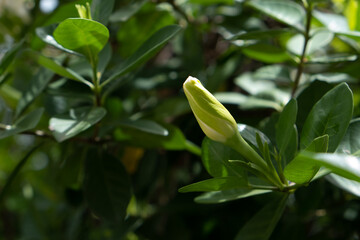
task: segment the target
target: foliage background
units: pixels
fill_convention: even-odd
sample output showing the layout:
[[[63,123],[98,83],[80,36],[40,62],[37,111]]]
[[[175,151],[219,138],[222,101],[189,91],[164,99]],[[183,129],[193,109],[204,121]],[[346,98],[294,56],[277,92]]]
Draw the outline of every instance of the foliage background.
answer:
[[[43,143],[26,161],[0,202],[0,239],[229,239],[233,239],[239,230],[271,197],[265,195],[214,205],[201,205],[192,201],[198,194],[176,192],[180,187],[209,177],[201,163],[198,151],[204,137],[192,114],[182,91],[182,82],[190,75],[198,77],[211,92],[217,92],[238,122],[257,127],[263,126],[264,120],[281,110],[291,95],[291,82],[295,77],[298,64],[293,59],[299,56],[299,41],[290,46],[289,39],[297,34],[292,28],[246,5],[244,1],[219,0],[155,1],[116,1],[108,19],[103,20],[110,32],[111,58],[107,66],[107,74],[111,75],[125,59],[129,58],[146,39],[164,26],[178,24],[183,29],[151,59],[125,76],[120,86],[114,86],[103,104],[107,114],[101,129],[113,136],[116,141],[103,145],[90,141],[94,127],[69,140],[57,144],[51,135],[39,136],[32,130],[0,140],[0,189],[4,187],[15,167],[33,147]],[[42,5],[53,1],[17,1],[0,1],[0,58],[17,44],[21,44],[9,66],[0,70],[0,107],[2,124],[12,124],[17,106],[34,80],[47,73],[34,57],[36,52],[58,61],[84,76],[90,76],[88,64],[43,42],[36,33],[37,28],[60,22],[71,17],[78,17],[75,4],[85,4],[85,1],[54,1],[56,8],[46,13]],[[291,196],[284,214],[270,239],[359,239],[360,205],[358,197],[337,188],[323,178],[301,189]],[[354,92],[354,118],[359,115],[359,99],[358,39],[344,40],[326,31],[313,46],[314,55],[307,56],[317,61],[306,65],[297,97],[303,99],[302,122],[313,104],[338,82],[347,81]],[[118,181],[127,182],[133,193],[124,222],[115,223],[97,218],[89,208],[89,191],[101,204],[102,186],[84,187],[85,172],[94,171],[84,167],[86,160],[97,155],[96,148],[103,148],[112,155],[100,155],[105,159],[119,159],[127,170]],[[75,107],[93,104],[88,90],[78,83],[69,81],[57,88],[61,77],[55,74],[40,94],[29,107],[28,112],[43,106],[45,111],[35,129],[49,133],[49,119]],[[360,31],[359,2],[354,0],[317,1],[316,11],[334,14],[344,20],[349,30]],[[129,130],[129,120],[147,120],[148,128],[154,131],[176,128],[186,138],[176,137],[174,141],[140,131],[134,134],[132,139],[122,139],[123,131]],[[261,42],[254,45],[253,38],[242,33],[275,29],[280,32],[259,37]],[[256,77],[264,73],[270,76],[274,73],[278,81],[274,85]],[[318,17],[311,23],[316,27],[326,27],[326,22],[321,22]],[[279,76],[275,68],[263,69],[263,66],[283,66]],[[300,95],[302,89],[308,89],[308,95]],[[235,97],[223,93],[242,93]],[[102,6],[106,1],[94,1]],[[106,203],[99,207],[106,210]]]

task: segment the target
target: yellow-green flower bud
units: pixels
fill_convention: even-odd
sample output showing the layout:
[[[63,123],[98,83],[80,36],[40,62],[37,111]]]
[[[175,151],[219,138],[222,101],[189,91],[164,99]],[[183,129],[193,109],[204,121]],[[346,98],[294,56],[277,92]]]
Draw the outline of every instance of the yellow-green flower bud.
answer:
[[[224,106],[206,89],[204,87],[199,80],[193,77],[189,76],[183,85],[184,91],[187,98],[189,102],[191,108],[199,124],[204,133],[212,140],[225,143],[230,139],[238,132],[238,128],[236,122],[232,116]]]

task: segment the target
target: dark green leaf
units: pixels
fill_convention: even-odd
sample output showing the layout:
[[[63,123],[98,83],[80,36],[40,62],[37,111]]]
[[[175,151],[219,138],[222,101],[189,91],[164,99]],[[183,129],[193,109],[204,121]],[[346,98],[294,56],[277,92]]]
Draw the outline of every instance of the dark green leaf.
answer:
[[[227,190],[231,189],[244,187],[248,187],[247,179],[243,179],[238,177],[231,176],[227,176],[229,177],[223,177],[213,178],[198,182],[185,186],[179,189],[179,192],[185,193],[186,192],[201,192],[220,191]]]
[[[156,135],[164,136],[168,136],[169,135],[169,131],[165,128],[159,124],[153,121],[149,120],[145,120],[139,119],[141,120],[135,120],[125,119],[119,122],[118,121],[119,126],[125,127],[126,128],[130,128],[137,129],[137,130]]]
[[[227,4],[231,5],[234,4],[234,0],[189,0],[190,3],[206,5],[217,4]]]
[[[241,189],[235,189],[220,191],[211,192],[205,193],[195,198],[196,203],[210,204],[221,203],[249,197],[258,195],[271,192],[271,190],[261,190],[255,189],[257,190],[249,189],[245,189],[247,188]]]
[[[345,134],[347,128],[352,117],[353,109],[353,98],[351,90],[346,83],[342,83],[328,92],[314,105],[305,122],[301,136],[301,148],[305,148],[317,137],[325,135],[329,135],[329,143],[328,152],[334,152]]]
[[[288,197],[287,193],[282,195],[284,196],[278,197],[271,202],[266,205],[247,222],[236,236],[234,240],[265,240],[269,239],[271,235],[282,215],[286,205]]]
[[[96,149],[90,149],[87,155],[85,166],[84,191],[86,200],[91,210],[99,217],[107,221],[118,224],[122,222],[126,215],[126,210],[132,194],[131,191],[131,183],[128,175],[124,167],[120,161],[114,157],[104,152],[102,152]]]
[[[12,46],[12,48],[7,51],[6,52],[0,59],[0,76],[2,76],[5,72],[9,65],[10,65],[21,48],[23,44],[23,41],[20,42]]]
[[[338,147],[336,151],[336,152],[340,153],[357,155],[357,157],[360,153],[360,119],[358,118],[351,121],[349,126],[344,137]]]
[[[137,51],[120,66],[120,70],[102,83],[102,87],[103,86],[121,76],[129,72],[152,57],[156,52],[160,50],[162,46],[166,43],[180,31],[182,27],[175,25],[170,25],[161,29],[152,35]]]
[[[115,2],[115,0],[109,0],[105,1],[101,0],[92,0],[91,5],[91,13],[92,19],[105,25],[108,23],[109,19],[110,16],[113,10]]]
[[[83,108],[71,109],[68,114],[51,118],[49,123],[49,127],[53,132],[53,134],[57,141],[61,142],[79,134],[92,126],[101,120],[105,116],[106,112],[105,108],[97,107],[92,108],[88,107],[81,107]]]
[[[206,137],[203,142],[202,147],[202,158],[203,164],[205,168],[211,176],[215,177],[238,176],[242,178],[246,177],[244,170],[241,166],[231,165],[228,160],[233,160],[244,159],[241,155],[234,150],[228,147],[221,143],[213,141]]]
[[[39,122],[43,112],[43,108],[39,108],[19,118],[14,124],[10,126],[10,125],[6,127],[6,130],[0,130],[0,139],[2,139],[22,132],[35,128],[38,123]]]
[[[235,34],[231,39],[234,40],[234,39],[249,40],[254,39],[258,40],[263,39],[270,39],[279,37],[279,36],[291,34],[292,29],[268,29],[266,30],[255,31],[249,32],[243,32]]]
[[[295,153],[297,146],[292,144],[297,143],[297,133],[294,134],[294,128],[296,120],[297,114],[297,103],[295,99],[291,99],[285,107],[280,115],[279,119],[276,126],[276,141],[279,153],[285,161],[285,163],[291,160]],[[284,154],[291,148],[289,155]]]
[[[46,69],[40,69],[38,73],[31,79],[31,84],[23,94],[17,105],[15,113],[15,118],[19,117],[34,100],[34,99],[42,93],[52,78],[54,74],[50,71]]]
[[[70,18],[60,23],[54,32],[54,37],[57,42],[63,46],[63,47],[82,54],[88,58],[91,63],[96,63],[99,52],[103,49],[107,42],[109,37],[109,31],[105,26],[98,22],[91,20],[87,19],[75,18]]]
[[[111,15],[109,20],[112,22],[124,22],[126,21],[138,11],[144,4],[147,0],[141,0],[137,1],[134,1],[132,2],[128,5],[119,9],[116,11]]]

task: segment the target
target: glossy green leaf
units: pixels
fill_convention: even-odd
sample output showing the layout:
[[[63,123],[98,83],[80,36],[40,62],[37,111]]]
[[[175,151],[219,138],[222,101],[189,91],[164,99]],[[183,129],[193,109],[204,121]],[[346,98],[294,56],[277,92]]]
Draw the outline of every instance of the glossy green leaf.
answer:
[[[248,2],[247,1],[248,5],[265,14],[280,22],[285,24],[296,28],[301,30],[304,29],[303,24],[305,15],[305,11],[301,6],[296,3],[291,1],[273,0],[264,1],[258,0],[253,0]]]
[[[308,43],[306,51],[306,55],[310,55],[316,51],[317,51],[326,46],[332,41],[334,37],[333,33],[326,29],[320,29],[313,33],[313,34]],[[302,55],[304,43],[304,37],[302,34],[298,34],[293,37],[287,42],[287,49],[294,54],[298,55],[298,56]]]
[[[110,222],[119,224],[123,221],[126,215],[126,210],[131,198],[131,183],[128,175],[121,161],[110,155],[97,149],[90,149],[87,155],[85,165],[84,194],[87,202],[91,210],[100,218]]]
[[[284,174],[287,179],[291,181],[299,184],[303,184],[311,181],[318,171],[320,167],[319,165],[306,161],[301,157],[297,156],[284,168]],[[311,144],[307,147],[306,151],[317,152],[326,152],[328,147],[329,137],[328,135],[324,135],[313,140]]]
[[[241,166],[235,166],[230,164],[228,160],[234,160],[243,159],[243,157],[237,152],[229,147],[228,147],[221,143],[213,141],[206,137],[203,142],[202,147],[202,161],[205,168],[210,175],[214,177],[238,176],[242,178],[246,177],[244,170]]]
[[[327,180],[334,185],[354,195],[358,197],[360,197],[360,182],[352,180],[339,176],[335,174],[330,174],[326,176],[326,180]]]
[[[322,12],[315,10],[313,10],[313,16],[318,20],[331,31],[336,32],[344,32],[349,31],[349,26],[347,20],[344,16],[336,14],[330,13]]]
[[[15,111],[15,118],[18,118],[34,100],[37,97],[43,92],[48,84],[52,78],[54,74],[50,71],[46,69],[40,69],[38,73],[31,79],[31,81],[30,85],[24,93],[19,101]]]
[[[65,48],[82,54],[88,58],[90,62],[95,63],[97,59],[99,52],[103,49],[107,42],[109,37],[109,31],[105,26],[98,22],[91,20],[87,19],[75,18],[70,18],[60,23],[53,33],[55,40]]]
[[[50,45],[56,48],[61,50],[72,54],[78,55],[80,54],[76,52],[66,48],[59,44],[55,39],[53,35],[54,30],[57,28],[58,24],[53,24],[43,27],[37,27],[35,31],[37,35],[41,40]]]
[[[122,128],[117,128],[115,131],[114,136],[117,141],[126,142],[132,145],[147,148],[164,148],[170,150],[183,150],[185,149],[195,154],[200,155],[201,149],[190,141],[188,141],[179,129],[173,125],[167,124],[162,124],[163,126],[169,133],[165,136],[163,135],[164,133],[163,129],[160,130],[162,134],[155,134],[149,132],[149,128],[145,130],[139,127],[139,126],[135,128],[134,126]],[[158,130],[155,132],[159,133]]]
[[[12,125],[7,125],[5,130],[0,130],[0,139],[2,139],[22,132],[35,128],[39,121],[43,113],[44,108],[39,108],[21,117]]]
[[[326,82],[331,83],[342,83],[340,82],[354,83],[357,81],[356,79],[348,74],[344,73],[320,73],[318,74],[313,74],[310,79],[310,81],[315,81],[317,80]]]
[[[306,151],[302,151],[296,158],[301,161],[310,165],[322,166],[330,170],[334,173],[345,178],[359,182],[360,182],[360,159],[357,157],[349,155],[333,153],[315,153]]]
[[[298,138],[296,137],[298,136],[293,134],[294,130],[294,126],[296,121],[297,113],[297,103],[295,99],[291,99],[287,105],[284,108],[281,114],[280,115],[278,122],[276,126],[276,140],[278,149],[280,154],[284,157],[284,153],[285,153],[288,147],[293,147],[288,145],[290,144],[288,143],[293,143],[292,138]],[[285,159],[288,161],[291,159]],[[296,151],[296,147],[295,145],[295,149]]]
[[[249,197],[258,195],[271,192],[271,190],[261,190],[257,189],[253,190],[254,189],[239,188],[241,189],[233,189],[221,191],[208,192],[201,195],[195,198],[195,202],[205,204],[209,204],[224,203],[224,202],[236,200]]]
[[[144,119],[136,120],[125,119],[120,121],[117,124],[122,127],[128,128],[132,128],[143,132],[158,135],[163,136],[167,136],[169,135],[169,131],[165,128],[159,124],[153,121]]]
[[[257,145],[256,135],[260,135],[259,136],[263,144],[266,142],[271,149],[272,145],[272,144],[270,140],[264,133],[257,129],[248,125],[242,124],[238,124],[239,131],[241,135],[247,142],[252,144],[252,145],[257,147],[259,148],[258,143]]]
[[[288,54],[285,50],[273,45],[262,43],[257,43],[259,44],[255,44],[245,47],[242,48],[242,52],[247,56],[253,59],[267,63],[277,63],[286,61],[291,60],[290,56]]]
[[[336,152],[341,153],[348,154],[352,154],[358,156],[360,153],[360,137],[359,139],[360,133],[360,119],[358,118],[351,121],[349,126],[344,137],[338,147],[336,151]]]
[[[106,112],[105,108],[97,107],[92,108],[88,107],[81,107],[83,108],[71,109],[68,114],[51,118],[49,123],[49,127],[52,131],[54,136],[59,143],[75,136],[89,128],[101,120],[105,116]]]
[[[279,103],[278,103],[274,101],[263,99],[251,96],[247,96],[243,94],[239,93],[231,92],[226,92],[222,93],[217,93],[213,95],[222,103],[225,104],[231,104],[238,105],[239,108],[244,110],[253,109],[261,109],[265,108],[276,109],[274,110],[280,111],[282,108]]]
[[[109,78],[102,83],[102,87],[103,86],[112,81],[129,72],[152,57],[156,52],[160,50],[163,46],[165,44],[181,30],[181,27],[177,25],[170,25],[161,29],[152,35],[137,51],[120,66],[120,70],[114,74]]]
[[[213,178],[194,183],[183,187],[178,190],[178,191],[182,193],[191,192],[201,192],[220,191],[226,190],[243,187],[248,187],[247,179],[243,179],[238,177],[231,176],[227,176],[229,177],[221,177]]]
[[[351,90],[346,83],[342,83],[331,90],[327,93],[314,105],[305,122],[301,136],[301,148],[306,148],[315,138],[326,134],[329,135],[329,143],[328,152],[334,152],[338,146],[346,132],[346,130],[352,117],[353,109],[353,98]]]
[[[109,19],[110,16],[113,10],[115,2],[115,0],[109,0],[105,1],[101,0],[92,0],[91,5],[91,13],[92,19],[105,25],[108,23]]]
[[[288,197],[287,193],[282,195],[283,196],[278,197],[266,205],[249,220],[242,228],[236,236],[234,240],[265,240],[269,239],[284,211]]]
[[[288,67],[283,65],[279,65],[275,64],[276,65],[267,65],[256,70],[253,76],[256,79],[266,80],[270,80],[276,82],[283,82],[288,83],[292,80],[290,74],[291,68]]]

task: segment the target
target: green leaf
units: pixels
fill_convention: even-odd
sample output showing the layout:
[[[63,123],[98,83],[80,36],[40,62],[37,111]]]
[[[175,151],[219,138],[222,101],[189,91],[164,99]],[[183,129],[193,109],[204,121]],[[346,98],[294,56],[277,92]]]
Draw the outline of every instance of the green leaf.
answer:
[[[311,181],[316,174],[319,170],[320,166],[308,162],[303,160],[303,158],[297,156],[284,168],[284,174],[287,179],[291,181],[299,184],[303,184]],[[328,147],[329,137],[328,135],[324,135],[313,140],[311,144],[307,147],[306,151],[317,152],[326,152]]]
[[[43,27],[39,27],[35,30],[37,35],[41,40],[50,45],[56,48],[61,50],[72,54],[78,55],[80,54],[76,52],[69,49],[65,48],[56,41],[53,35],[54,30],[57,28],[58,24],[53,24]]]
[[[291,60],[290,56],[288,54],[285,50],[273,45],[262,43],[259,43],[248,46],[242,48],[242,52],[247,56],[253,59],[267,63],[278,63],[286,61]]]
[[[120,161],[111,155],[100,151],[97,149],[90,149],[87,155],[85,165],[84,194],[87,202],[91,210],[99,217],[107,221],[118,224],[122,222],[126,215],[126,210],[131,198],[131,183],[128,175],[124,167]]]
[[[316,57],[310,58],[308,62],[311,63],[319,63],[323,64],[332,63],[351,62],[356,61],[358,58],[358,56],[354,54],[332,54],[334,55],[329,55]]]
[[[357,181],[350,180],[343,177],[339,176],[335,174],[330,174],[326,176],[326,180],[327,180],[334,185],[354,195],[358,197],[360,197],[360,183]]]
[[[346,83],[342,83],[331,90],[327,93],[314,105],[305,122],[301,136],[301,148],[306,148],[315,138],[326,134],[329,135],[329,143],[328,152],[334,152],[345,134],[353,113],[353,98],[351,90]]]
[[[303,30],[304,28],[303,24],[305,15],[305,11],[301,6],[294,2],[288,1],[275,0],[263,1],[257,0],[253,0],[248,2],[247,1],[248,5],[278,21],[285,24],[297,28],[295,29]]]
[[[319,167],[323,166],[324,167],[330,170],[334,173],[348,179],[360,182],[360,159],[354,156],[342,154],[330,153],[315,153],[306,151],[302,151],[295,159],[296,159],[310,165],[315,165]]]
[[[262,190],[254,189],[256,190],[250,189],[243,189],[239,188],[241,189],[233,189],[221,191],[208,192],[201,195],[195,198],[195,202],[205,204],[210,204],[221,203],[240,199],[258,195],[271,192],[271,190]]]
[[[142,6],[146,3],[147,0],[140,0],[138,1],[134,1],[129,4],[128,5],[121,8],[114,12],[110,17],[110,22],[124,22],[126,21],[138,11],[139,11]]]
[[[293,146],[294,143],[297,144],[297,140],[296,127],[295,128],[295,135],[294,132],[294,128],[296,120],[297,114],[297,103],[295,99],[291,99],[285,107],[279,117],[276,127],[276,141],[279,152],[285,161],[285,163],[291,160],[295,153],[297,149],[297,145]],[[291,149],[291,151],[287,152],[288,149]],[[284,153],[289,153],[287,154]]]
[[[329,83],[339,83],[344,82],[351,83],[355,83],[357,80],[353,77],[348,74],[338,72],[340,73],[325,73],[313,74],[310,79],[310,81],[317,81],[315,80],[323,81]]]
[[[114,74],[100,85],[103,86],[125,74],[131,71],[138,66],[145,62],[149,59],[157,52],[162,48],[164,44],[165,44],[181,30],[181,27],[177,25],[169,25],[159,30],[150,37],[137,51],[120,66],[120,70]]]
[[[336,32],[344,32],[349,31],[349,27],[347,19],[344,16],[336,14],[331,13],[327,13],[314,10],[313,11],[313,16],[318,20],[326,27],[331,31]]]
[[[313,34],[308,43],[306,51],[306,55],[310,55],[316,51],[317,51],[326,46],[332,41],[334,37],[333,33],[326,29],[320,29],[313,33]],[[298,56],[302,55],[304,43],[304,37],[302,34],[298,34],[293,37],[287,42],[287,49],[294,54],[298,55]]]
[[[34,99],[42,93],[52,78],[54,74],[50,71],[46,69],[40,69],[38,72],[31,80],[30,86],[27,89],[23,94],[17,105],[15,113],[15,118],[18,118],[34,100]]]
[[[43,108],[39,108],[23,116],[16,121],[13,125],[9,126],[6,127],[6,130],[0,130],[0,139],[2,139],[22,132],[35,128],[39,121],[43,113]]]
[[[232,160],[243,159],[243,157],[237,152],[229,147],[228,147],[221,143],[213,141],[206,137],[203,142],[202,147],[202,161],[205,168],[210,175],[214,177],[238,176],[241,178],[247,177],[245,172],[243,168],[241,167],[230,164],[228,160]]]
[[[288,197],[288,194],[284,194],[280,197],[278,197],[271,202],[266,205],[247,222],[235,237],[235,240],[265,240],[269,239],[271,235],[282,215],[285,208]]]
[[[359,139],[360,133],[360,119],[358,118],[351,121],[349,126],[344,137],[338,147],[336,151],[336,152],[340,153],[349,154],[359,155],[360,151],[360,137]]]
[[[91,13],[92,19],[105,25],[107,25],[110,16],[113,10],[115,2],[115,0],[109,0],[105,1],[99,0],[92,0],[91,5]]]
[[[257,39],[255,40],[268,39],[277,38],[284,35],[288,35],[291,34],[292,30],[293,29],[268,29],[264,30],[247,32],[242,32],[238,33],[231,37],[231,40],[239,40],[237,39],[244,40],[248,40]]]
[[[2,57],[1,55],[0,62],[0,76],[2,76],[5,72],[9,66],[13,61],[17,53],[18,53],[22,46],[24,42],[25,41],[22,41],[18,43],[13,45]]]
[[[274,109],[278,111],[280,111],[282,108],[279,103],[275,102],[275,101],[263,99],[252,96],[247,96],[243,94],[239,93],[231,92],[225,92],[221,93],[217,93],[213,95],[222,103],[225,104],[233,104],[237,105],[240,109],[246,110],[251,109],[258,109],[267,108]]]
[[[213,178],[198,182],[185,186],[179,189],[178,191],[182,193],[191,192],[202,192],[219,191],[226,190],[243,187],[248,187],[248,184],[246,179],[241,178],[232,176],[227,176],[229,177],[223,177]]]
[[[82,54],[88,58],[91,63],[96,63],[99,52],[103,49],[107,42],[109,38],[109,31],[105,26],[98,22],[91,20],[87,19],[75,18],[69,18],[62,22],[57,27],[54,32],[54,36],[55,40],[65,48]]]
[[[169,135],[169,131],[165,128],[159,124],[153,121],[144,119],[136,120],[125,119],[120,121],[117,124],[122,127],[128,128],[132,128],[147,133],[163,136],[167,136]]]
[[[144,129],[138,126],[137,127],[131,126],[123,128],[117,128],[114,133],[114,137],[117,141],[121,141],[126,142],[132,145],[147,148],[162,148],[170,150],[187,150],[195,154],[200,155],[201,149],[186,139],[185,137],[179,129],[173,125],[167,124],[163,124],[163,129],[158,128],[156,131],[157,135],[150,132],[149,133],[149,129]],[[165,137],[164,135],[164,128],[169,132]],[[162,134],[159,135],[160,130]]]
[[[189,0],[190,3],[197,4],[205,5],[220,4],[227,4],[231,5],[234,4],[234,0]]]
[[[65,68],[55,61],[40,54],[36,52],[32,51],[28,53],[32,55],[30,56],[35,59],[39,64],[51,70],[55,73],[65,78],[77,81],[89,86],[91,88],[93,87],[92,83],[85,79],[80,75],[72,70],[68,68]]]
[[[105,108],[97,107],[81,107],[83,108],[71,109],[68,114],[51,118],[49,123],[49,127],[53,132],[53,134],[57,141],[60,142],[64,141],[74,136],[75,136],[89,128],[101,120],[105,116],[106,112]]]

